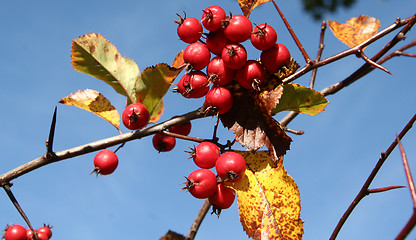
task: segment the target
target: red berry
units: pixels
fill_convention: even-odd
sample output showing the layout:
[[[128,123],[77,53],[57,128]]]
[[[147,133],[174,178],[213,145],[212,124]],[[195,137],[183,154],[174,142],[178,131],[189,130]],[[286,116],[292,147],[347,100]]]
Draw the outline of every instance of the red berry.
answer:
[[[226,15],[225,11],[220,7],[218,6],[211,6],[203,10],[202,19],[201,21],[204,27],[209,31],[215,31],[221,28],[222,28],[222,23],[224,19],[225,21]]]
[[[240,68],[243,67],[247,60],[247,54],[246,50],[244,46],[238,43],[232,43],[234,44],[229,44],[225,46],[222,52],[221,57],[224,62],[224,65],[228,68],[235,70]]]
[[[290,58],[291,58],[289,50],[283,44],[277,43],[274,46],[266,50],[261,53],[261,62],[265,69],[270,72],[274,73],[278,72],[280,68],[290,63]]]
[[[168,129],[170,132],[179,134],[187,136],[190,132],[192,127],[192,125],[190,121],[187,121],[187,122],[180,124],[179,124],[172,126],[169,128]],[[173,116],[172,119],[176,117],[178,116]]]
[[[32,230],[30,228],[26,230],[27,238],[25,239],[29,240],[33,240],[34,239],[33,236],[34,235]]]
[[[49,238],[48,239],[52,237],[52,233],[51,228],[53,228],[48,225],[43,225],[45,226],[41,227],[37,230],[38,233],[42,233],[47,234],[45,235]]]
[[[277,34],[275,30],[269,25],[265,24],[259,24],[261,25],[257,25],[251,35],[250,39],[253,46],[259,50],[263,51],[268,49],[274,46],[277,40]]]
[[[35,235],[37,236],[37,240],[48,240],[49,238],[47,234],[42,232],[39,232]]]
[[[159,152],[166,152],[170,151],[175,147],[176,143],[176,139],[173,137],[159,133],[156,133],[153,137],[152,142],[155,149]]]
[[[27,236],[27,234],[26,229],[22,226],[18,224],[17,224],[10,226],[6,227],[5,232],[3,238],[5,238],[5,240],[26,240]]]
[[[251,21],[245,16],[243,15],[233,15],[228,21],[224,30],[225,35],[230,41],[235,42],[243,42],[249,39],[251,35],[251,33],[253,29]]]
[[[133,103],[127,106],[124,110],[122,114],[122,120],[125,127],[131,130],[135,130],[143,128],[148,124],[150,118],[149,113],[145,105],[141,104],[143,103]]]
[[[206,74],[200,71],[191,71],[191,72],[184,74],[184,75],[180,80],[178,84],[177,91],[183,96],[186,98],[200,98],[204,96],[205,96],[209,89],[209,82],[207,77]]]
[[[216,190],[217,186],[217,179],[214,173],[211,171],[207,169],[198,169],[193,172],[187,177],[186,187],[183,189],[187,189],[191,194],[193,196],[196,198],[201,199],[207,198],[214,194]]]
[[[217,145],[211,142],[202,142],[195,147],[192,152],[191,155],[195,164],[199,167],[201,168],[208,169],[213,168],[215,165],[216,161],[220,155],[220,151]]]
[[[211,56],[210,52],[206,44],[199,42],[194,42],[186,47],[183,54],[183,58],[184,62],[190,65],[193,70],[201,70],[206,67],[210,60]]]
[[[221,55],[223,49],[226,45],[231,43],[231,41],[227,38],[226,37],[223,30],[221,28],[220,30],[214,31],[211,32],[207,34],[206,43],[206,44],[208,48],[213,54],[217,55]]]
[[[175,20],[175,22],[179,24],[177,29],[177,33],[180,39],[186,43],[193,43],[197,41],[201,38],[203,30],[202,26],[198,19],[197,19],[193,17],[188,17],[183,18],[178,14],[176,14],[180,17],[180,21]]]
[[[214,57],[210,62],[207,67],[207,74],[209,78],[209,81],[213,82],[214,84],[221,85],[226,85],[231,82],[234,78],[235,73],[234,70],[230,69],[225,66],[224,62],[221,57]]]
[[[241,180],[244,175],[246,167],[246,163],[244,158],[239,154],[235,152],[225,152],[217,159],[216,166],[215,165],[218,176],[223,180],[226,181],[231,181],[236,182]]]
[[[236,71],[236,79],[239,84],[244,88],[249,89],[253,89],[260,90],[259,86],[265,81],[265,73],[261,64],[258,62],[254,60],[248,60],[244,66]]]
[[[106,150],[102,150],[95,155],[94,160],[94,165],[95,167],[93,171],[97,174],[106,175],[113,173],[116,169],[118,165],[118,158],[116,154],[113,151],[105,149]]]
[[[214,212],[218,211],[218,216],[222,209],[226,209],[230,207],[233,203],[235,199],[235,191],[232,189],[225,186],[223,182],[217,185],[217,189],[215,193],[211,196],[209,197],[209,201],[212,206],[213,204]]]
[[[205,106],[209,109],[211,109],[219,113],[219,114],[223,114],[229,111],[233,105],[234,102],[233,97],[229,90],[227,88],[220,86],[215,86],[209,90],[206,96],[205,101]]]

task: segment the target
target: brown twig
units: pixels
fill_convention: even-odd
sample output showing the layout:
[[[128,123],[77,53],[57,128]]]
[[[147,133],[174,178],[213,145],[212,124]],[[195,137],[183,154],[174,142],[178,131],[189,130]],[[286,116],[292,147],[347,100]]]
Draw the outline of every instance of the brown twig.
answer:
[[[324,47],[325,47],[324,43],[324,39],[325,31],[327,27],[327,25],[325,21],[323,21],[321,25],[320,37],[318,50],[316,60],[315,58],[315,62],[320,60],[323,52]],[[318,68],[314,68],[312,72],[310,83],[309,87],[313,89],[314,85]]]
[[[193,240],[200,226],[208,211],[211,206],[211,205],[208,200],[205,200],[205,201],[192,224],[187,236],[185,239],[186,240]]]
[[[191,141],[197,142],[200,143],[204,141],[208,141],[206,139],[198,138],[184,135],[171,132],[164,130],[163,129],[162,134],[163,134],[174,137],[180,139]]]
[[[353,201],[348,208],[339,221],[332,234],[329,240],[333,240],[336,238],[342,227],[352,212],[361,200],[368,194],[368,190],[371,183],[374,179],[381,167],[384,163],[390,154],[397,145],[398,141],[395,139],[386,151],[382,153],[376,165],[369,176],[361,189]],[[402,139],[405,134],[411,129],[413,125],[416,120],[416,113],[412,118],[406,125],[397,137],[398,139]]]
[[[399,138],[397,138],[397,140],[400,150],[405,171],[406,178],[408,182],[409,188],[413,202],[413,215],[405,226],[396,238],[396,240],[400,240],[405,239],[410,232],[414,227],[416,224],[416,190],[412,175],[411,174],[410,167],[403,147],[401,142]]]
[[[289,32],[294,40],[296,44],[301,52],[306,62],[306,63],[310,63],[311,61],[310,57],[308,55],[305,50],[303,46],[300,42],[290,25],[285,17],[281,11],[278,7],[274,0],[272,0],[273,3],[280,16]]]
[[[115,136],[90,143],[69,149],[53,153],[55,154],[51,157],[42,156],[5,173],[0,176],[0,186],[7,185],[12,180],[30,172],[43,166],[56,162],[82,155],[88,153],[97,151],[133,140],[142,138],[164,130],[174,125],[181,124],[193,119],[202,118],[207,116],[201,108],[197,110],[193,111],[166,121],[159,124],[148,127],[144,129],[138,130],[120,135]]]
[[[11,184],[5,184],[2,186],[9,198],[24,220],[30,229],[34,232],[33,228],[27,216],[21,207],[11,190],[10,187]]]

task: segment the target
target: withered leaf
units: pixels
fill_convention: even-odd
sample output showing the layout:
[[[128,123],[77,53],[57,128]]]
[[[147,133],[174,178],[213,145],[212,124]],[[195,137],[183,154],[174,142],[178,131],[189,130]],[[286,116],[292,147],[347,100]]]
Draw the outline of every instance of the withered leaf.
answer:
[[[354,17],[348,20],[343,24],[336,21],[328,20],[328,24],[330,28],[333,33],[340,41],[344,43],[350,47],[354,47],[360,44],[370,38],[374,36],[377,32],[380,26],[380,21],[376,18],[363,15],[358,16],[360,17]]]
[[[258,6],[264,3],[272,1],[270,0],[238,0],[241,10],[242,8],[243,14],[247,17],[249,17],[250,14],[253,9]]]
[[[177,233],[170,230],[165,234],[165,235],[160,238],[160,240],[185,240],[185,237],[182,235]]]

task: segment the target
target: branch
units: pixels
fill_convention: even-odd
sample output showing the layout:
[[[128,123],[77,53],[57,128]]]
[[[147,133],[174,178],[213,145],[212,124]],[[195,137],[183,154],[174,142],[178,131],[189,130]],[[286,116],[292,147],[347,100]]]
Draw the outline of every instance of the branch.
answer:
[[[361,200],[367,195],[368,195],[369,187],[371,183],[374,179],[381,167],[384,163],[390,154],[394,149],[397,145],[398,141],[395,139],[386,151],[382,153],[376,165],[364,184],[360,191],[346,211],[341,218],[333,232],[329,240],[334,240],[337,236],[343,225],[346,221],[349,216]],[[416,113],[411,120],[410,120],[397,137],[398,139],[402,139],[407,132],[411,129],[413,125],[416,120]]]
[[[197,215],[191,227],[185,240],[192,240],[194,239],[199,228],[209,209],[211,205],[208,200],[205,200],[205,201]]]
[[[166,121],[159,124],[148,127],[144,129],[138,130],[108,138],[76,147],[69,149],[42,156],[18,167],[0,176],[0,186],[8,185],[10,181],[41,167],[52,163],[71,158],[110,147],[130,141],[142,138],[164,130],[174,125],[181,124],[194,119],[207,117],[202,108]]]

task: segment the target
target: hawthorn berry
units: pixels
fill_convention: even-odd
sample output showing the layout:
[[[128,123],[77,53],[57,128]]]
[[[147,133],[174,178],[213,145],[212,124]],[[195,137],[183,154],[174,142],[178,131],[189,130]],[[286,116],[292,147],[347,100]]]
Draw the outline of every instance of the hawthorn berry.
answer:
[[[122,121],[125,127],[131,130],[135,130],[143,128],[148,124],[150,117],[148,110],[144,104],[138,102],[137,103],[133,103],[127,106],[124,110],[122,114]]]
[[[181,124],[179,124],[169,127],[168,129],[170,132],[179,134],[187,136],[190,132],[192,127],[192,125],[190,121],[188,121]],[[172,119],[176,117],[178,116],[173,116]]]
[[[219,147],[215,144],[211,142],[201,142],[194,148],[190,154],[193,159],[194,163],[200,168],[209,169],[214,167],[217,159],[221,155]]]
[[[239,84],[244,88],[247,89],[251,89],[260,90],[259,86],[265,81],[266,77],[265,73],[261,64],[258,62],[254,60],[248,60],[244,66],[236,71],[236,79]]]
[[[239,154],[235,152],[226,152],[221,155],[217,160],[216,165],[215,167],[218,175],[222,180],[229,182],[231,181],[234,182],[240,181],[243,177],[246,169],[246,163],[244,158]]]
[[[261,50],[261,51],[266,50],[274,46],[277,40],[277,34],[273,27],[265,23],[266,24],[261,24],[256,26],[253,31],[250,38],[252,44],[256,49]]]
[[[37,240],[46,240],[50,239],[46,233],[42,232],[38,232],[37,234],[36,232]]]
[[[210,60],[211,56],[211,54],[206,44],[199,42],[194,42],[186,47],[183,54],[183,59],[185,63],[189,64],[190,68],[194,70],[201,70],[207,66]]]
[[[231,43],[231,41],[227,38],[226,37],[223,30],[221,28],[220,30],[214,31],[209,32],[206,37],[206,44],[211,53],[215,54],[216,55],[221,55],[223,49],[226,45]]]
[[[14,224],[14,225],[6,227],[3,237],[6,240],[26,240],[27,236],[27,232],[25,228],[22,226],[18,224]]]
[[[155,133],[157,134],[154,134],[152,141],[154,148],[159,152],[166,152],[170,151],[174,148],[176,144],[176,140],[174,137],[166,135],[159,133]]]
[[[243,15],[233,15],[226,23],[226,27],[225,27],[224,32],[225,36],[231,41],[234,42],[243,42],[249,39],[251,35],[251,33],[253,29],[251,21],[245,16]]]
[[[224,183],[217,184],[217,188],[215,192],[212,196],[210,196],[208,200],[213,207],[213,213],[215,213],[219,216],[222,209],[226,209],[230,207],[233,203],[235,199],[236,194],[234,190],[224,185]]]
[[[214,84],[221,85],[226,85],[232,81],[234,79],[235,71],[225,66],[224,62],[221,57],[214,57],[209,63],[207,67],[207,73],[209,81],[213,82]]]
[[[113,151],[105,149],[106,150],[102,150],[95,155],[94,160],[94,165],[95,167],[92,173],[100,174],[103,175],[107,175],[113,173],[116,169],[118,165],[118,158],[116,154]]]
[[[42,233],[47,234],[45,235],[49,238],[48,239],[52,237],[52,233],[51,229],[52,227],[48,225],[43,224],[45,225],[44,226],[39,228],[37,231],[38,233]]]
[[[219,114],[223,114],[229,111],[233,105],[234,102],[233,97],[229,90],[227,88],[220,86],[213,86],[208,92],[205,98],[205,103],[204,103],[207,108],[207,109],[212,110],[219,113]]]
[[[180,94],[186,98],[200,98],[204,96],[205,96],[209,89],[209,81],[206,74],[204,72],[195,70],[188,73],[184,74],[178,83],[177,92],[182,93]]]
[[[282,67],[289,64],[290,62],[290,57],[291,59],[290,53],[286,46],[283,45],[283,44],[277,43],[274,46],[262,52],[260,57],[262,65],[263,65],[266,70],[272,73],[277,73],[281,67]]]
[[[203,30],[202,26],[198,19],[197,19],[193,17],[186,17],[186,13],[184,18],[182,18],[178,13],[177,15],[179,16],[180,20],[175,20],[174,22],[179,24],[177,28],[177,34],[182,41],[186,43],[193,43],[197,41],[201,38]]]
[[[217,6],[211,6],[203,10],[202,19],[201,21],[204,27],[209,31],[214,31],[218,30],[222,28],[222,23],[226,18],[226,14],[224,10],[221,7]]]
[[[33,236],[34,235],[32,230],[29,228],[26,230],[27,238],[25,239],[29,240],[33,240],[34,239]]]
[[[190,193],[190,194],[196,198],[201,199],[207,198],[214,194],[217,188],[217,179],[214,173],[211,171],[207,169],[198,169],[193,172],[185,179],[187,179],[186,186],[182,189],[187,189]]]
[[[224,65],[228,68],[235,70],[239,69],[239,68],[243,67],[247,60],[247,54],[246,50],[244,46],[238,43],[233,43],[225,46],[222,51],[221,56],[222,60],[224,61]]]

